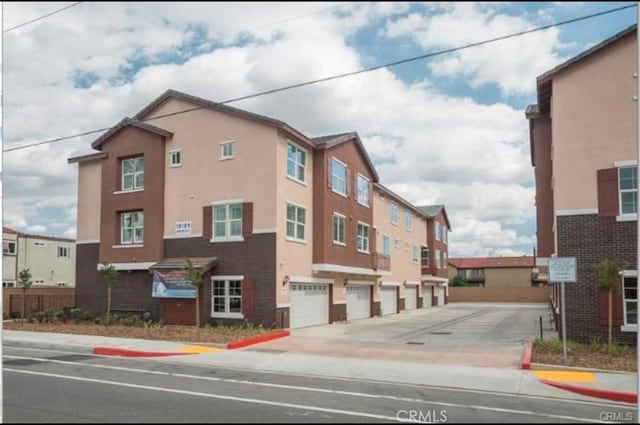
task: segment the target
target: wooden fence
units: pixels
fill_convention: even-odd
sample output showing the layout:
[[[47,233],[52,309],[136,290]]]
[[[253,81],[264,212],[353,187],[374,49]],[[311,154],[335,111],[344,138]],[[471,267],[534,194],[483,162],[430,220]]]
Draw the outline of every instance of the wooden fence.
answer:
[[[32,317],[34,313],[50,308],[56,310],[60,310],[64,307],[73,307],[75,303],[75,288],[35,288],[33,287],[26,291],[26,318]],[[23,293],[21,289],[17,288],[3,288],[3,314],[11,314],[16,317],[22,317],[23,303]]]
[[[481,287],[449,287],[449,293],[448,302],[504,302],[527,303],[545,303],[549,302],[551,287],[539,286],[541,287],[503,287],[499,288]]]

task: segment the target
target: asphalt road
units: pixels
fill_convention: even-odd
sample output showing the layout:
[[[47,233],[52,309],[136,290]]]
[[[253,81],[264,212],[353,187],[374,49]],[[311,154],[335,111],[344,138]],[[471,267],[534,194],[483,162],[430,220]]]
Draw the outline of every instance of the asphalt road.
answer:
[[[599,422],[603,420],[634,421],[634,407],[613,403],[583,401],[431,387],[269,373],[178,364],[154,360],[103,357],[71,352],[8,346],[3,347],[3,421],[14,423],[54,422],[79,423],[94,422],[183,423],[187,422],[212,423],[347,423],[398,422],[533,423]]]

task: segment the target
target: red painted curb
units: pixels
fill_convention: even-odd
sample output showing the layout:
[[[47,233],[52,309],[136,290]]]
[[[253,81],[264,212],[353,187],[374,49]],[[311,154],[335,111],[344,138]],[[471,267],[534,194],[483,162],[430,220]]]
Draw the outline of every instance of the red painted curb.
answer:
[[[522,360],[522,364],[521,368],[527,370],[531,369],[530,368],[532,355],[532,344],[531,342],[527,342],[525,348],[525,352]]]
[[[264,342],[275,339],[285,337],[290,335],[290,330],[284,330],[280,331],[243,340],[232,342],[228,344],[227,349],[236,349],[241,348],[258,343]]]
[[[194,353],[174,352],[155,352],[132,350],[119,348],[107,347],[94,347],[93,354],[102,355],[122,356],[129,357],[157,357],[168,356],[183,355],[192,354]]]
[[[620,392],[594,388],[583,387],[542,379],[540,381],[546,384],[563,389],[585,395],[600,398],[616,401],[634,404],[637,403],[637,394],[625,392]]]

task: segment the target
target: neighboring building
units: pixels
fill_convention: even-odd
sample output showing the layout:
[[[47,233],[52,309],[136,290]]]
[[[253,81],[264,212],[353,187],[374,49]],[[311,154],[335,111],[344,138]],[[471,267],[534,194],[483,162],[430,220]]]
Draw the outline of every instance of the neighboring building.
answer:
[[[624,289],[621,295],[614,297],[614,339],[619,342],[634,342],[637,328],[637,306],[636,223],[638,210],[637,149],[638,104],[633,98],[637,92],[637,60],[638,50],[636,29],[634,25],[547,72],[537,78],[537,104],[528,106],[526,113],[530,126],[531,161],[535,168],[536,190],[538,264],[544,267],[549,256],[575,257],[577,262],[577,283],[566,284],[566,312],[567,338],[585,343],[598,338],[605,340],[607,336],[607,295],[597,291],[595,268],[600,261],[607,259],[626,261],[627,265],[619,280]],[[557,288],[552,300],[557,315],[560,311]]]
[[[504,288],[511,288],[515,287],[524,288],[531,287],[534,283],[534,257],[530,256],[522,256],[518,257],[484,257],[462,258],[450,258],[448,262],[449,274],[452,278],[457,275],[463,277],[468,282],[473,285],[491,288],[499,287]]]
[[[411,285],[419,280],[419,273],[399,271],[382,264],[378,252],[374,190],[379,178],[356,132],[310,139],[285,123],[169,89],[133,117],[124,119],[91,144],[97,152],[69,159],[69,163],[78,163],[78,237],[76,305],[101,315],[106,306],[106,288],[99,272],[103,263],[113,264],[120,272],[112,293],[112,310],[124,312],[148,311],[166,323],[195,324],[195,290],[184,278],[185,258],[191,259],[208,272],[200,289],[201,323],[250,323],[281,327],[301,327],[380,314],[380,280],[389,276]],[[417,230],[421,227],[418,212],[403,200],[401,219],[409,209]],[[419,245],[419,238],[407,237],[402,239]],[[397,297],[406,298],[404,285]]]
[[[421,248],[421,278],[425,293],[427,294],[431,293],[431,303],[427,302],[429,297],[425,294],[425,306],[445,305],[448,294],[449,271],[447,266],[448,262],[448,232],[452,229],[444,205],[432,205],[430,206],[422,206],[416,207],[427,217],[427,244]]]
[[[405,310],[411,310],[423,307],[423,290],[421,286],[421,273],[420,258],[421,248],[426,245],[427,225],[426,218],[423,213],[410,203],[377,182],[374,186],[375,195],[373,199],[377,265],[378,269],[391,271],[389,275],[381,278],[378,286],[379,290],[375,296],[379,296],[381,315],[391,314]],[[431,305],[431,292],[429,292],[429,305]]]
[[[32,283],[34,287],[75,287],[75,241],[71,239],[51,237],[22,233],[3,226],[3,288],[18,287],[20,270],[29,269],[32,276]]]

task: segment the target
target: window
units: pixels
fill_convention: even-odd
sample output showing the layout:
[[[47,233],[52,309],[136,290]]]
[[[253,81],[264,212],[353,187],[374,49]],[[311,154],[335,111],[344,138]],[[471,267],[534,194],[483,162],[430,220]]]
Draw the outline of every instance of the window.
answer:
[[[390,219],[392,224],[398,224],[398,207],[395,203],[391,203],[390,206]]]
[[[235,144],[235,142],[231,141],[229,142],[222,142],[220,145],[220,160],[223,160],[230,159],[234,158]]]
[[[357,251],[368,253],[369,251],[369,225],[362,223],[358,223],[357,232]]]
[[[366,206],[370,206],[370,184],[368,179],[358,173],[357,178],[357,201],[362,205]]]
[[[35,280],[32,282],[36,285],[44,285],[45,281],[43,280]]]
[[[58,246],[58,257],[67,258],[71,257],[70,256],[70,251],[69,247]]]
[[[67,283],[65,282],[57,282],[57,286],[60,287],[66,287],[67,285]]]
[[[170,161],[169,165],[170,167],[174,167],[181,166],[182,164],[182,159],[181,150],[173,150],[169,152],[170,157]]]
[[[16,253],[16,242],[12,241],[3,241],[3,254],[11,255],[15,255]]]
[[[144,189],[144,157],[138,157],[122,160],[122,191]]]
[[[287,204],[287,237],[291,239],[305,241],[306,209],[302,207],[290,204]]]
[[[440,268],[441,266],[441,257],[440,259],[441,254],[440,250],[436,249],[435,252],[435,262],[436,268]]]
[[[410,211],[405,211],[405,229],[409,231],[413,230],[412,229],[412,215]]]
[[[126,212],[121,214],[121,244],[143,244],[143,233],[144,225],[143,212],[137,211],[139,212]]]
[[[287,175],[297,181],[304,182],[305,180],[306,156],[306,152],[298,147],[288,142],[287,147]]]
[[[418,246],[414,245],[413,248],[413,253],[412,260],[414,263],[418,263],[418,255],[419,257],[418,250]]]
[[[345,245],[345,216],[335,213],[333,215],[333,242],[340,245]]]
[[[242,280],[214,280],[215,276],[212,276],[212,317],[242,317]]]
[[[34,246],[42,246],[42,247],[46,246],[46,242],[36,242],[38,241],[34,242]]]
[[[436,221],[435,224],[435,239],[438,241],[442,240],[441,239],[441,225],[440,223]]]
[[[442,240],[444,244],[447,244],[448,236],[447,234],[448,230],[446,226],[442,226]]]
[[[237,203],[233,204],[213,205],[213,239],[221,239],[238,238],[242,236],[242,203]]]
[[[621,214],[634,214],[638,212],[638,208],[637,195],[638,191],[637,172],[637,167],[621,167],[619,170],[619,180],[620,202],[620,210]]]
[[[15,281],[3,281],[3,287],[10,288],[12,288],[16,286],[16,285]]]
[[[390,237],[385,235],[383,237],[383,255],[388,256],[390,255]]]
[[[443,267],[446,268],[448,267],[447,253],[445,252],[443,252]]]
[[[429,248],[423,246],[421,249],[421,266],[424,267],[429,267]]]
[[[405,250],[408,251],[410,250],[411,244],[409,242],[405,242]]]
[[[638,301],[637,292],[637,277],[625,277],[623,279],[623,291],[624,323],[626,325],[630,325],[637,324],[637,305]]]
[[[331,180],[332,190],[337,193],[346,196],[347,192],[347,166],[343,163],[335,158],[332,158],[331,175],[332,173]]]
[[[400,241],[399,239],[395,239],[395,241],[394,245],[397,250],[400,246]]]

